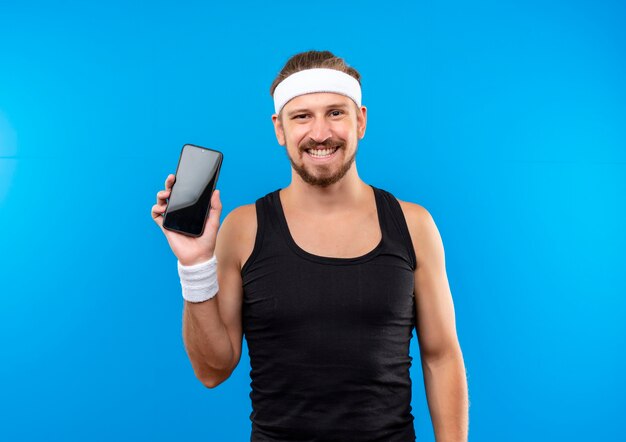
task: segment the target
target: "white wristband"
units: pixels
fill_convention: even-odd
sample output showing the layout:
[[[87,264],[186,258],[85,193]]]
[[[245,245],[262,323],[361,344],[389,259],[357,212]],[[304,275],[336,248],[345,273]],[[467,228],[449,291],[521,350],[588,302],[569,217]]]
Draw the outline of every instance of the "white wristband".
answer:
[[[196,303],[205,301],[214,297],[219,290],[217,276],[217,260],[215,254],[211,259],[205,262],[189,266],[184,266],[178,260],[178,271],[182,288],[182,295],[185,300]]]

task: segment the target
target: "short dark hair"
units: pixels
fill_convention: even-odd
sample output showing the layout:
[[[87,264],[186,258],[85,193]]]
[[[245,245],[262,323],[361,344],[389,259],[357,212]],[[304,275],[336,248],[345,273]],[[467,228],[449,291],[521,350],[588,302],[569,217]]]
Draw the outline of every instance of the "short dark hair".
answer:
[[[338,70],[352,76],[361,84],[360,79],[361,77],[357,70],[351,67],[341,58],[328,51],[319,51],[311,50],[296,54],[289,59],[274,80],[270,88],[270,95],[273,96],[275,90],[279,83],[289,76],[297,72],[308,69],[319,68],[326,68]]]

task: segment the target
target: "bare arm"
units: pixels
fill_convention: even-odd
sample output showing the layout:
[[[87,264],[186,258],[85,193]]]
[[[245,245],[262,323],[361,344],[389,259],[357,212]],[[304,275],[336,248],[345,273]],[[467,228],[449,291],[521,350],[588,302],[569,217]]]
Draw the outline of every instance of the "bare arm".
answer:
[[[224,221],[217,238],[215,253],[218,261],[218,273],[219,293],[212,299],[199,303],[185,302],[183,314],[183,337],[188,355],[197,377],[209,388],[215,387],[228,378],[240,360],[242,343],[242,335],[241,312],[243,291],[240,271],[241,267],[240,251],[249,241],[242,241],[240,237],[241,212],[249,209],[240,208],[229,215]]]
[[[250,255],[256,230],[256,216],[254,205],[244,206],[232,212],[224,221],[218,233],[221,204],[217,190],[212,197],[210,213],[202,237],[194,238],[164,229],[162,225],[162,217],[174,180],[174,175],[169,175],[165,184],[166,189],[157,193],[157,203],[152,209],[152,216],[165,235],[172,250],[183,265],[191,265],[208,260],[215,254],[218,261],[217,272],[219,287],[219,293],[211,299],[198,303],[184,301],[183,316],[183,338],[186,350],[197,378],[207,387],[213,388],[228,378],[239,362],[241,351],[242,336],[241,313],[243,291],[240,273],[242,257]]]
[[[417,332],[420,349],[427,398],[435,435],[436,442],[467,442],[468,435],[469,415],[468,390],[464,362],[456,331],[454,307],[445,269],[445,257],[441,237],[432,217],[424,207],[409,203],[401,202],[409,227],[417,258],[417,268],[415,272],[415,288],[417,319]]]

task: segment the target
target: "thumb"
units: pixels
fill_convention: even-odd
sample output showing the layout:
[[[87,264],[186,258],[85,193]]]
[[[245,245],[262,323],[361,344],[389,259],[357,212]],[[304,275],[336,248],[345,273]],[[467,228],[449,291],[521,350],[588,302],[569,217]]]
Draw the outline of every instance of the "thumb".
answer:
[[[212,194],[209,215],[207,218],[207,226],[211,226],[215,228],[219,227],[221,213],[222,209],[222,204],[220,198],[220,191],[216,189]]]

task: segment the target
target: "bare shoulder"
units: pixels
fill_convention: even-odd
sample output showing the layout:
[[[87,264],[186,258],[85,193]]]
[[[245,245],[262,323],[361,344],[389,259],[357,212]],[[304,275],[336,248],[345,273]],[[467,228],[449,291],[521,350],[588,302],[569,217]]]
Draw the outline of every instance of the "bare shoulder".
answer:
[[[240,206],[231,211],[226,217],[222,223],[222,227],[232,229],[236,231],[253,229],[256,230],[256,209],[255,204],[249,204]]]
[[[429,224],[434,222],[430,213],[425,207],[415,203],[398,200],[406,220],[408,227],[412,234],[421,229],[427,228]]]
[[[440,258],[443,253],[443,246],[440,234],[433,218],[429,211],[424,207],[418,204],[404,201],[398,200],[404,214],[418,261],[418,265],[426,260],[430,261],[432,257]]]
[[[256,210],[255,204],[247,204],[236,208],[229,213],[223,221],[219,229],[216,247],[217,253],[223,255],[228,259],[236,262],[240,269],[252,252],[256,236],[257,225]]]

